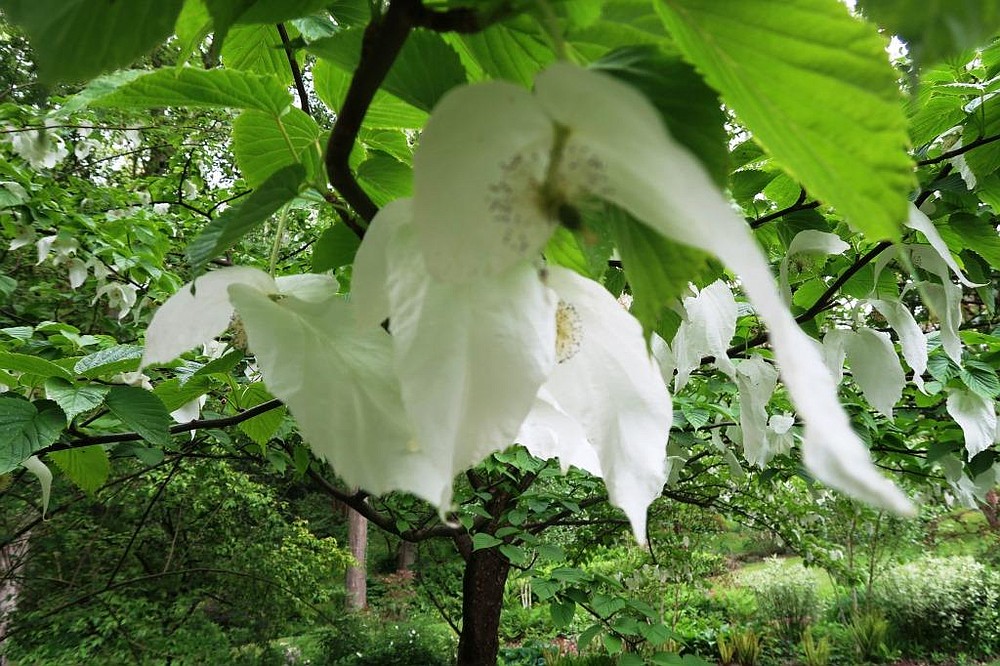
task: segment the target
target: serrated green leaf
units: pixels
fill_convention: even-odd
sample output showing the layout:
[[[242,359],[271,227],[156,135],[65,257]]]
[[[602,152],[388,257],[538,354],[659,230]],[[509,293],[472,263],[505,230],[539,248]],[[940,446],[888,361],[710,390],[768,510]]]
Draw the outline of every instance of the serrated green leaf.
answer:
[[[54,443],[66,425],[66,417],[56,403],[46,400],[40,400],[33,403],[18,398],[2,396],[0,400],[0,474],[4,474],[15,468],[34,453]]]
[[[241,362],[245,358],[245,354],[242,350],[234,349],[223,356],[210,361],[197,370],[191,378],[203,377],[215,374],[227,374]]]
[[[88,446],[53,452],[49,456],[72,482],[84,491],[92,494],[105,484],[110,472],[110,464],[106,451],[100,446]]]
[[[210,389],[210,383],[207,377],[195,375],[185,382],[175,378],[157,384],[153,392],[160,400],[168,412],[174,411],[205,394]]]
[[[466,82],[465,70],[456,52],[438,33],[416,29],[408,38],[383,83],[382,88],[412,106],[429,112],[447,91]],[[311,53],[336,65],[346,72],[353,72],[359,63],[363,36],[363,30],[359,28],[347,28],[330,37],[313,42],[306,47]]]
[[[367,109],[363,122],[363,127],[393,129],[418,129],[424,126],[428,117],[427,113],[380,89]],[[318,60],[313,67],[313,73],[317,94],[333,113],[338,113],[351,82],[351,74],[331,62],[324,60]]]
[[[555,628],[560,629],[568,626],[572,621],[575,614],[576,604],[572,601],[552,601],[549,605],[550,613],[553,624]]]
[[[273,23],[266,25],[245,25],[233,27],[226,36],[221,52],[223,62],[227,68],[259,74],[273,77],[287,85],[292,84],[292,72],[282,44],[281,37]],[[292,29],[289,35],[293,40],[298,33]],[[296,55],[297,61],[302,64],[302,55]]]
[[[666,56],[654,46],[621,48],[596,61],[592,66],[621,80],[640,90],[659,112],[671,134],[700,160],[718,185],[724,185],[729,175],[729,162],[728,137],[725,127],[726,119],[717,95],[703,80],[690,65],[675,57]]]
[[[360,240],[355,233],[343,224],[336,224],[322,232],[312,249],[312,272],[319,273],[336,269],[354,262],[354,258],[360,246]]]
[[[144,440],[156,446],[167,448],[171,447],[171,436],[169,430],[172,420],[162,401],[154,394],[137,387],[121,386],[113,386],[106,397],[105,403],[112,414],[120,420],[128,428],[139,434]]]
[[[183,0],[132,0],[117,2],[106,0],[2,0],[0,6],[7,20],[24,27],[30,38],[41,76],[46,80],[85,80],[104,71],[127,66],[167,38],[171,34]]]
[[[962,214],[954,214],[948,220],[946,227],[940,231],[951,230],[961,241],[963,246],[979,255],[995,269],[1000,270],[1000,237],[994,224],[977,216]]]
[[[102,404],[105,396],[110,389],[106,386],[90,384],[80,384],[68,381],[60,377],[51,377],[45,383],[46,397],[58,404],[65,414],[67,420],[71,422],[77,415],[91,410]]]
[[[966,360],[959,371],[959,376],[963,383],[973,392],[987,399],[991,399],[1000,395],[1000,381],[995,370],[990,365],[973,360]]]
[[[297,108],[290,108],[287,113],[278,117],[258,110],[246,110],[233,122],[233,150],[239,167],[248,185],[254,188],[261,186],[268,178],[281,168],[302,162],[302,154],[312,147],[317,153],[321,152],[319,144],[321,130],[313,119]],[[315,174],[307,174],[307,179],[312,180]]]
[[[71,381],[74,377],[68,370],[50,361],[34,356],[10,352],[0,352],[0,369],[9,370],[37,376],[42,378],[59,377]]]
[[[901,224],[907,218],[908,195],[913,185],[912,160],[907,153],[907,127],[896,73],[884,54],[884,40],[871,25],[855,19],[838,0],[797,0],[778,4],[767,0],[658,0],[660,15],[684,55],[705,74],[708,83],[718,90],[762,146],[816,197],[836,207],[853,226],[872,238],[899,238]]]
[[[599,624],[593,624],[583,631],[578,638],[578,646],[581,651],[585,650],[594,637],[601,633],[603,629],[603,625]]]
[[[357,169],[357,175],[360,183],[378,206],[382,206],[390,201],[411,195],[413,176],[412,168],[385,153],[375,152],[373,156],[361,163]]]
[[[493,25],[478,33],[469,35],[462,35],[459,39],[466,53],[489,78],[506,79],[529,86],[537,73],[553,62],[556,58],[539,26],[538,22],[526,16],[521,16],[514,19]]]
[[[473,550],[480,550],[492,548],[501,545],[503,541],[490,534],[480,532],[473,535],[472,540],[473,546]]]
[[[294,164],[276,171],[258,188],[243,200],[241,204],[227,210],[209,223],[187,249],[187,256],[196,274],[203,272],[204,268],[210,260],[231,247],[245,235],[264,222],[284,205],[297,196],[306,174],[305,168],[300,164]]]
[[[945,2],[928,2],[924,0],[862,0],[859,4],[865,16],[869,18],[892,35],[897,35],[906,42],[911,56],[920,64],[931,64],[960,53],[966,49],[986,43],[1000,27],[1000,5],[994,0],[949,0]]]
[[[623,643],[620,638],[612,634],[604,634],[602,638],[605,649],[609,654],[614,655],[621,654],[623,647]]]
[[[134,345],[116,345],[85,356],[74,365],[74,373],[89,378],[112,375],[125,372],[132,372],[137,371],[143,350],[141,346]]]
[[[186,67],[179,69],[162,69],[138,77],[118,87],[108,94],[91,102],[91,106],[125,108],[192,107],[210,107],[256,109],[279,117],[290,105],[291,95],[280,81],[272,77],[225,69],[204,70]]]
[[[707,255],[703,252],[680,244],[667,238],[621,211],[608,216],[609,227],[621,257],[624,270],[634,298],[631,310],[642,325],[647,336],[658,327],[664,309],[679,297],[707,266]]]
[[[280,426],[285,416],[286,408],[282,406],[240,423],[237,427],[261,447],[265,447]],[[240,398],[240,407],[245,410],[273,399],[272,395],[266,390],[263,383],[257,383],[249,384]]]
[[[267,24],[275,24],[312,13],[322,9],[344,4],[345,3],[332,3],[328,0],[257,0],[237,18],[237,23],[244,24],[262,23]]]

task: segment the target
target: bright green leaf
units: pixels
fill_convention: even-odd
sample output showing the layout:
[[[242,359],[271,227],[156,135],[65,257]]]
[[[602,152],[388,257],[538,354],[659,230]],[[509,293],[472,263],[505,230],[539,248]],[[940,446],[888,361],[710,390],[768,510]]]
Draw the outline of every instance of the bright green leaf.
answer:
[[[88,447],[75,448],[54,452],[48,455],[72,482],[87,493],[93,493],[105,483],[110,473],[110,465],[107,453],[101,446],[86,446]]]
[[[281,37],[274,24],[234,26],[228,33],[221,51],[222,60],[227,68],[273,77],[287,85],[292,84],[292,74],[288,59],[282,45]],[[297,34],[293,28],[289,37],[294,39]],[[302,64],[302,56],[296,55],[297,61]]]
[[[573,601],[554,601],[549,604],[550,613],[553,624],[558,630],[568,626],[575,615],[576,605]]]
[[[291,108],[283,115],[277,117],[257,110],[246,110],[233,122],[233,150],[239,166],[248,185],[254,188],[258,187],[281,168],[302,162],[302,154],[311,147],[318,153],[322,151],[319,145],[321,130],[313,119],[297,108]],[[315,173],[307,176],[311,181]]]
[[[261,447],[265,447],[280,426],[285,416],[286,408],[282,406],[242,422],[239,425],[239,429]],[[241,397],[240,407],[245,410],[273,399],[272,395],[268,392],[262,383],[257,382],[247,386]]]
[[[394,129],[417,129],[423,127],[428,117],[427,113],[407,103],[383,90],[379,90],[367,110],[363,123],[363,127]],[[339,112],[351,81],[351,73],[328,61],[318,59],[313,68],[315,88],[320,99],[335,113]]]
[[[164,40],[171,34],[183,0],[131,0],[115,2],[111,0],[1,0],[0,6],[7,20],[23,26],[29,35],[40,72],[46,80],[84,80],[102,72],[129,65]]]
[[[698,67],[740,117],[760,144],[816,197],[836,207],[856,228],[873,238],[899,238],[901,223],[907,218],[908,195],[913,186],[912,161],[906,152],[908,139],[897,75],[884,54],[884,40],[871,25],[855,19],[839,0],[797,0],[780,4],[765,0],[657,0],[661,16],[685,56]]]
[[[125,108],[192,107],[211,107],[257,109],[277,116],[283,113],[291,101],[291,96],[282,83],[273,77],[225,69],[204,70],[186,67],[179,69],[160,69],[136,78],[91,103],[91,106]]]
[[[50,361],[34,356],[10,352],[0,352],[0,369],[9,370],[37,376],[43,378],[60,377],[69,381],[73,379],[73,375],[66,369]]]
[[[116,386],[111,388],[106,398],[106,405],[114,416],[121,420],[124,426],[134,431],[150,444],[166,448],[171,447],[171,436],[169,430],[171,418],[162,401],[155,394],[136,387]]]
[[[473,546],[473,550],[482,550],[496,547],[504,542],[492,535],[482,532],[480,532],[473,535],[472,540]]]
[[[312,249],[312,272],[319,273],[339,268],[352,263],[360,245],[360,240],[357,235],[344,224],[335,224],[321,234]]]
[[[74,366],[74,373],[90,378],[112,375],[125,372],[133,372],[137,370],[142,354],[142,347],[135,345],[116,345],[82,357]]]

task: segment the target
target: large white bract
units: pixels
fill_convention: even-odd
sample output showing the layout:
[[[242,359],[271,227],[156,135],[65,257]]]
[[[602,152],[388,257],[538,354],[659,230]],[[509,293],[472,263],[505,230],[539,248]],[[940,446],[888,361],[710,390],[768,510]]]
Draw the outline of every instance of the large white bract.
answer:
[[[668,134],[656,110],[638,91],[606,75],[558,62],[537,76],[533,93],[507,83],[493,82],[459,88],[447,95],[431,116],[415,156],[413,222],[429,273],[443,283],[496,276],[536,256],[549,238],[564,207],[585,204],[589,197],[611,202],[669,238],[716,255],[735,272],[760,317],[766,322],[782,378],[805,425],[803,457],[807,466],[821,481],[873,504],[908,515],[914,509],[903,493],[877,471],[839,402],[833,378],[825,366],[816,343],[801,331],[784,305],[767,262],[748,227],[712,181],[700,162]]]

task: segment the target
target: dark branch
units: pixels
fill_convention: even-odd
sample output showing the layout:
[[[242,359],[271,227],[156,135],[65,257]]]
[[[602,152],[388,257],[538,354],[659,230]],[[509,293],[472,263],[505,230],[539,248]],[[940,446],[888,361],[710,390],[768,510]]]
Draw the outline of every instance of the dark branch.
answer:
[[[1000,140],[1000,135],[992,135],[994,136],[982,137],[958,148],[943,153],[935,157],[917,161],[917,166],[924,166],[936,164],[961,155],[981,146]]]
[[[301,110],[308,115],[312,115],[307,92],[305,86],[301,70],[295,57],[295,53],[290,40],[286,29],[283,23],[278,23],[276,27],[281,39],[282,43],[289,65],[299,99]]]
[[[274,399],[238,413],[231,416],[214,419],[208,419],[194,420],[187,423],[173,426],[169,429],[171,435],[203,429],[229,427],[243,422],[279,407],[283,404],[280,400]],[[142,440],[142,436],[135,432],[125,432],[103,435],[87,436],[76,438],[68,442],[60,442],[40,450],[35,455],[40,455],[56,451],[72,449],[99,444],[108,444]]]

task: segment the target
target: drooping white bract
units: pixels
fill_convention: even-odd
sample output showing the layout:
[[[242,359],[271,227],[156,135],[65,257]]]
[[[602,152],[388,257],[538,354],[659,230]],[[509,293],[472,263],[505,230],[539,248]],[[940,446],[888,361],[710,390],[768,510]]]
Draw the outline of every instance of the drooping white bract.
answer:
[[[773,456],[770,452],[768,427],[768,417],[766,406],[775,389],[779,373],[766,361],[757,354],[736,366],[734,376],[740,394],[740,424],[745,457],[748,462],[762,469]]]
[[[855,383],[860,387],[866,400],[881,413],[892,419],[893,406],[900,400],[905,383],[905,377],[898,358],[888,334],[865,327],[854,331],[848,338],[846,346],[846,354]]]
[[[268,390],[286,404],[315,455],[330,462],[347,483],[377,494],[399,489],[411,492],[441,507],[450,502],[452,474],[436,463],[441,453],[418,448],[403,412],[399,386],[393,371],[390,335],[377,326],[358,328],[352,306],[337,295],[337,282],[329,276],[307,275],[272,278],[262,271],[244,267],[231,267],[208,273],[197,280],[194,291],[186,284],[157,311],[148,329],[142,366],[169,361],[186,351],[207,342],[227,329],[235,311],[239,314],[251,350],[255,355]]]
[[[841,254],[851,247],[835,234],[812,229],[806,229],[796,234],[790,243],[779,267],[779,283],[786,302],[791,303],[791,294],[788,279],[788,266],[791,257],[798,254],[819,254],[830,255]]]
[[[805,425],[803,456],[806,465],[822,481],[872,503],[906,514],[914,511],[908,499],[876,469],[838,401],[836,387],[814,342],[802,332],[784,305],[767,262],[747,226],[712,181],[700,162],[667,133],[656,110],[637,90],[606,75],[558,62],[537,76],[534,93],[499,81],[455,89],[442,100],[429,120],[414,158],[414,225],[429,271],[440,280],[453,281],[498,274],[539,253],[564,211],[593,197],[612,202],[669,238],[716,255],[737,274],[757,312],[766,323],[785,384]]]
[[[946,406],[947,411],[962,429],[968,454],[970,459],[993,444],[997,433],[998,421],[994,401],[969,390],[959,389],[949,390]]]
[[[661,493],[668,474],[666,455],[667,436],[672,420],[672,404],[656,362],[648,353],[640,324],[603,286],[568,269],[553,266],[546,269],[546,282],[558,296],[557,327],[557,362],[542,390],[550,395],[558,409],[582,426],[586,440],[574,440],[573,434],[558,441],[556,450],[547,453],[522,431],[519,442],[535,455],[573,459],[590,455],[578,453],[578,449],[591,446],[600,464],[599,470],[582,467],[604,479],[611,503],[625,511],[638,541],[644,541],[647,507]],[[526,422],[530,426],[546,421],[534,410]]]
[[[394,366],[402,389],[403,404],[420,446],[436,445],[449,453],[439,463],[456,473],[511,445],[556,361],[556,297],[542,281],[537,267],[525,260],[487,278],[445,283],[434,278],[415,240],[410,201],[403,198],[385,207],[374,219],[356,258],[352,275],[352,300],[358,304],[363,324],[388,318],[392,337]]]
[[[913,371],[913,382],[921,392],[925,392],[924,383],[922,375],[927,370],[928,356],[928,349],[926,337],[908,308],[897,300],[871,300],[871,304],[886,320],[889,325],[896,333],[899,339],[903,355]]]
[[[984,286],[970,281],[963,273],[952,255],[950,250],[932,222],[919,208],[911,203],[909,215],[905,223],[907,227],[920,231],[925,237],[930,245],[942,260],[955,275],[959,282],[969,287]],[[946,273],[941,279],[947,281]]]
[[[718,280],[699,291],[695,296],[683,298],[684,319],[678,329],[671,345],[676,364],[675,391],[680,391],[686,384],[691,372],[701,366],[702,357],[713,356],[718,367],[732,378],[735,369],[726,352],[735,333],[738,316],[738,307],[732,292],[724,281]]]
[[[410,201],[401,199],[384,208],[373,221],[353,265],[352,288],[364,323],[388,319],[405,410],[415,429],[417,446],[439,442],[450,454],[439,461],[453,474],[518,441],[537,457],[558,457],[564,468],[573,465],[604,478],[612,503],[626,511],[638,538],[644,538],[646,508],[661,491],[666,478],[666,442],[671,420],[670,399],[657,367],[647,352],[640,325],[603,286],[560,267],[541,268],[524,259],[492,275],[452,282],[435,279],[415,238],[420,231],[408,223]]]

